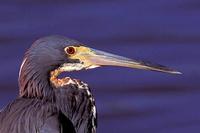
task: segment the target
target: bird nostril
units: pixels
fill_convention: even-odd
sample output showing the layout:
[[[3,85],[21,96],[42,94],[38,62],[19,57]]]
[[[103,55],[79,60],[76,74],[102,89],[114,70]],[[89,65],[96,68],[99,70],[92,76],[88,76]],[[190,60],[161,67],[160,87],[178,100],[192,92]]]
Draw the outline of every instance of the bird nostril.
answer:
[[[67,54],[71,55],[76,53],[74,52],[76,52],[74,47],[67,47],[67,48],[66,50]]]

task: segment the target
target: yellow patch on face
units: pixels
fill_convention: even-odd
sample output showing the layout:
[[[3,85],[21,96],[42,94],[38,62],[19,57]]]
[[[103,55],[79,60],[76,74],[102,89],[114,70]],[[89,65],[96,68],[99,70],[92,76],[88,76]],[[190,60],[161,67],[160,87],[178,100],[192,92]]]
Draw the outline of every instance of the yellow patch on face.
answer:
[[[91,63],[89,59],[90,59],[91,56],[95,56],[95,55],[91,49],[87,47],[81,46],[70,46],[68,47],[66,47],[65,50],[68,55],[68,58],[72,59],[76,59],[80,61],[80,62],[84,64],[85,68],[88,68],[93,66],[94,67],[95,67],[94,64]],[[74,53],[72,54],[69,52],[72,51],[74,51]],[[73,48],[74,50],[71,49]],[[70,50],[69,49],[70,47]]]

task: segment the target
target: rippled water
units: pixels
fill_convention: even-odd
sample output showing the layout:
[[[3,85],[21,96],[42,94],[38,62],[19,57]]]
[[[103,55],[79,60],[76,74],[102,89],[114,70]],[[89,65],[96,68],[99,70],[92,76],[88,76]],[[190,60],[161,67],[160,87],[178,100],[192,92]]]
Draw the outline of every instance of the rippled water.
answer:
[[[56,2],[52,0],[36,1],[15,0],[15,1],[0,2],[0,59],[1,63],[0,68],[0,109],[17,96],[18,92],[17,80],[19,68],[22,60],[23,54],[33,41],[43,36],[55,34],[65,35],[65,36],[76,39],[94,48],[133,58],[139,58],[167,65],[177,69],[185,74],[177,76],[166,74],[121,68],[109,67],[80,72],[70,73],[72,77],[81,79],[89,84],[96,98],[97,107],[99,116],[99,123],[98,132],[105,133],[135,132],[136,133],[200,133],[200,108],[199,104],[200,98],[200,64],[199,60],[200,54],[200,25],[200,2],[196,0],[178,0],[170,1],[164,0],[160,1],[136,0],[106,0],[98,1],[93,0],[77,1],[64,1]]]

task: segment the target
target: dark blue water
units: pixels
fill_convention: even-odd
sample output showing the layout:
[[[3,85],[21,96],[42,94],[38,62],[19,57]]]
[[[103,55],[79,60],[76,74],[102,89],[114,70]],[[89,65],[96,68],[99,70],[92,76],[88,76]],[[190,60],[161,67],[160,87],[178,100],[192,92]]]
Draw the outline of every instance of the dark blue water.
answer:
[[[123,68],[108,67],[85,71],[70,73],[72,77],[81,79],[89,84],[96,98],[97,107],[99,116],[99,123],[98,132],[103,133],[118,133],[122,132],[139,133],[200,133],[200,108],[199,104],[200,98],[200,64],[199,60],[200,54],[200,1],[196,0],[175,0],[171,1],[165,0],[156,0],[152,1],[144,0],[105,0],[99,1],[95,0],[75,1],[56,1],[50,0],[38,1],[15,0],[6,2],[1,1],[0,8],[0,89],[0,108],[3,107],[18,95],[18,85],[17,81],[19,69],[25,51],[31,45],[33,41],[43,36],[55,34],[64,35],[68,37],[76,39],[94,48],[133,58],[142,59],[167,65],[179,70],[185,74],[177,76],[153,72]]]

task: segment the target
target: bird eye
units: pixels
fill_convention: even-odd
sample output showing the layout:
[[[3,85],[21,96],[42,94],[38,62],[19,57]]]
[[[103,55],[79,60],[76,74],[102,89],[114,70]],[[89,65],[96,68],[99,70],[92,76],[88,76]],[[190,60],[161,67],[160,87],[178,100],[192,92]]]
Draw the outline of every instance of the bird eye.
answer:
[[[71,47],[67,47],[66,50],[67,54],[71,55],[75,54],[76,51],[75,48],[70,46]]]

